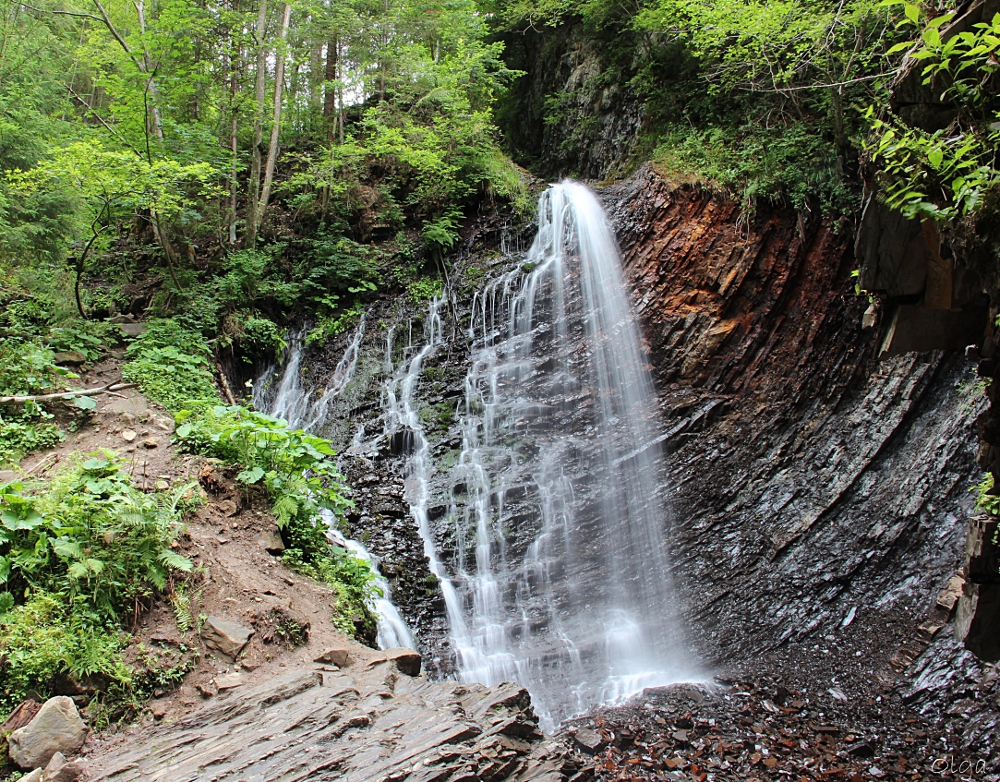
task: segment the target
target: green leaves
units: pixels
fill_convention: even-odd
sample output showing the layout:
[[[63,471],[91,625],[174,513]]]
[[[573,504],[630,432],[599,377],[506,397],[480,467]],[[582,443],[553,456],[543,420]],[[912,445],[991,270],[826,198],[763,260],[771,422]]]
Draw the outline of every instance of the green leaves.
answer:
[[[256,465],[255,467],[242,471],[237,475],[237,479],[243,483],[250,485],[258,483],[266,474],[264,469]]]
[[[131,479],[106,452],[73,463],[41,492],[28,493],[22,484],[0,485],[0,581],[11,595],[18,595],[39,588],[75,601],[78,611],[104,621],[115,621],[120,612],[164,585],[171,570],[190,571],[191,562],[171,549],[179,519],[178,499],[189,487],[175,489],[174,496],[145,494],[132,486]]]

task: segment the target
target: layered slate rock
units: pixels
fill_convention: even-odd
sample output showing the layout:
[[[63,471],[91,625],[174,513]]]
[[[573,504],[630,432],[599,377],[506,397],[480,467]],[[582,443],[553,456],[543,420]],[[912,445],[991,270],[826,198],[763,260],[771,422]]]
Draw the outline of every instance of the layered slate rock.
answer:
[[[90,780],[177,782],[212,779],[221,782],[250,779],[284,782],[344,779],[354,782],[419,782],[533,779],[555,782],[576,771],[574,764],[555,754],[549,757],[526,690],[509,682],[492,687],[432,681],[404,675],[392,661],[376,659],[371,666],[356,665],[346,671],[314,670],[290,672],[256,687],[220,695],[215,701],[172,725],[159,726],[144,733],[140,743],[130,743],[100,757],[90,769]]]
[[[974,513],[968,488],[979,481],[975,420],[983,405],[973,364],[961,351],[914,353],[879,360],[878,329],[863,328],[868,299],[854,292],[852,232],[795,210],[761,204],[748,216],[737,203],[693,186],[678,187],[650,168],[606,192],[667,419],[667,490],[674,509],[671,545],[675,579],[684,593],[693,640],[712,662],[748,672],[782,671],[788,685],[826,679],[853,699],[868,697],[872,683],[892,689],[930,714],[943,715],[967,747],[991,748],[1000,730],[995,700],[1000,688],[976,662],[958,658],[951,630],[936,630],[900,680],[891,664],[900,648],[925,635],[924,617],[963,563],[968,518]]]

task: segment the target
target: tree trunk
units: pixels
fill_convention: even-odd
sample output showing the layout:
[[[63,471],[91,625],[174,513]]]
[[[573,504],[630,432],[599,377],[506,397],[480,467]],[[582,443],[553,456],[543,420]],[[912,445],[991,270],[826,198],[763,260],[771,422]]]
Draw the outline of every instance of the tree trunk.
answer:
[[[237,210],[238,188],[237,172],[238,162],[238,120],[236,102],[238,87],[237,57],[233,50],[233,42],[231,38],[230,43],[230,65],[231,69],[229,107],[231,117],[230,134],[231,167],[230,174],[230,198],[228,222],[228,240],[231,245],[235,245],[237,240]]]
[[[323,115],[326,119],[330,141],[334,138],[336,130],[337,114],[337,87],[336,83],[338,76],[338,41],[336,37],[331,37],[327,43],[327,50],[325,74],[325,91]]]
[[[258,47],[257,52],[255,83],[255,114],[253,132],[251,168],[247,196],[247,215],[243,247],[251,249],[255,246],[258,222],[258,195],[260,183],[261,169],[262,118],[264,109],[266,78],[267,53],[265,42],[267,15],[267,0],[260,0],[256,34]]]
[[[272,122],[265,173],[257,219],[261,219],[269,201],[278,151],[278,147],[282,109],[282,100],[285,62],[285,52],[284,47],[290,22],[291,6],[287,1],[284,6],[284,10],[280,35],[280,43],[276,58],[276,65],[273,110]]]
[[[310,49],[309,72],[309,89],[310,129],[315,131],[323,111],[323,95],[324,67],[321,42],[317,39],[313,41]]]

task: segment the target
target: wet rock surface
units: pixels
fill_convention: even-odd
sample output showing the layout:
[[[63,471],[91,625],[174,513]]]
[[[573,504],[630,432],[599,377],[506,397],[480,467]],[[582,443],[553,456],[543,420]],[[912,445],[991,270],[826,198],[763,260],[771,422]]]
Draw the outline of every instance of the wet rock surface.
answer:
[[[537,727],[527,692],[510,683],[490,688],[409,677],[390,661],[374,659],[371,665],[357,664],[346,670],[299,670],[275,677],[251,689],[219,694],[211,704],[182,718],[177,723],[149,729],[139,747],[126,745],[111,753],[106,753],[88,769],[90,780],[239,780],[243,779],[290,780],[415,781],[539,779],[550,773],[553,782],[577,772],[578,763],[557,746],[547,745]]]
[[[981,720],[944,720],[970,750],[988,747],[997,719],[992,669],[956,653],[950,626],[920,627],[943,589],[963,564],[967,521],[973,510],[968,488],[979,480],[975,420],[984,402],[975,390],[974,366],[960,353],[911,354],[878,361],[872,336],[860,328],[866,301],[854,295],[850,275],[854,260],[847,240],[819,221],[809,222],[789,211],[760,209],[748,224],[733,203],[694,188],[675,188],[649,168],[625,185],[607,192],[661,392],[669,436],[665,442],[673,508],[675,577],[687,602],[691,633],[710,663],[743,676],[782,673],[786,686],[823,691],[833,687],[856,699],[874,679],[896,688],[926,715],[944,714],[963,700]],[[924,634],[928,636],[912,658],[890,667],[898,651]]]
[[[871,713],[900,729],[921,715],[953,747],[983,754],[995,741],[998,720],[996,672],[965,651],[952,637],[952,607],[931,618],[936,602],[964,561],[966,527],[973,510],[968,488],[979,480],[975,420],[982,408],[972,366],[961,353],[910,354],[878,361],[873,331],[861,329],[867,301],[855,295],[850,274],[855,265],[849,229],[838,235],[831,226],[786,209],[761,206],[749,221],[734,203],[696,188],[675,186],[648,168],[625,183],[601,191],[620,241],[666,422],[658,438],[666,453],[663,492],[672,505],[669,544],[692,643],[709,669],[748,683],[772,676],[812,699],[835,689],[854,707],[872,700]],[[380,388],[390,365],[398,361],[423,330],[421,310],[395,299],[372,306],[355,377],[331,412],[327,432],[339,440],[343,470],[356,491],[349,532],[377,556],[402,613],[415,632],[430,677],[453,671],[444,606],[405,502],[407,438],[382,436]],[[498,253],[499,233],[480,226],[467,235],[457,263],[454,298],[445,315],[446,342],[427,360],[418,385],[425,431],[439,470],[429,513],[432,523],[444,513],[453,487],[441,478],[462,447],[454,416],[468,367],[467,325],[474,292],[519,262]],[[328,345],[310,368],[320,383],[338,362],[349,335]],[[447,554],[458,542],[436,527],[438,550]],[[509,520],[512,549],[524,544],[515,514]],[[746,773],[758,776],[785,768],[755,765]],[[362,448],[351,444],[360,424],[365,428]],[[880,778],[855,764],[850,774]]]

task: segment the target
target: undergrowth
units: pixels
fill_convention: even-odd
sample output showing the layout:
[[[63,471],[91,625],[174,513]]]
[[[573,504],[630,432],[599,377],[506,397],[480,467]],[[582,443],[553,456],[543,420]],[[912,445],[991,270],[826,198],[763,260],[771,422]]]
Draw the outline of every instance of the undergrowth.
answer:
[[[241,468],[236,478],[248,491],[261,490],[269,499],[286,547],[283,559],[286,565],[332,587],[337,594],[334,621],[338,628],[351,635],[368,633],[375,625],[370,605],[377,592],[369,566],[330,542],[326,534],[328,520],[334,523],[354,504],[346,497],[343,479],[334,461],[335,454],[328,440],[288,427],[286,421],[240,406],[215,406],[199,411],[184,410],[177,414],[176,438],[180,447],[189,452],[207,455]]]
[[[214,383],[211,360],[211,350],[199,332],[188,329],[171,319],[161,319],[150,322],[145,331],[126,350],[128,361],[123,368],[122,377],[126,382],[135,382],[146,396],[174,412],[186,407],[214,404],[218,398]]]
[[[30,688],[43,695],[55,693],[61,675],[81,680],[97,676],[126,692],[133,677],[121,654],[128,641],[127,628],[158,594],[166,592],[177,574],[192,570],[190,561],[173,550],[184,508],[196,498],[191,486],[150,494],[139,491],[109,451],[77,458],[49,483],[0,485],[0,677],[0,715],[18,704]]]

